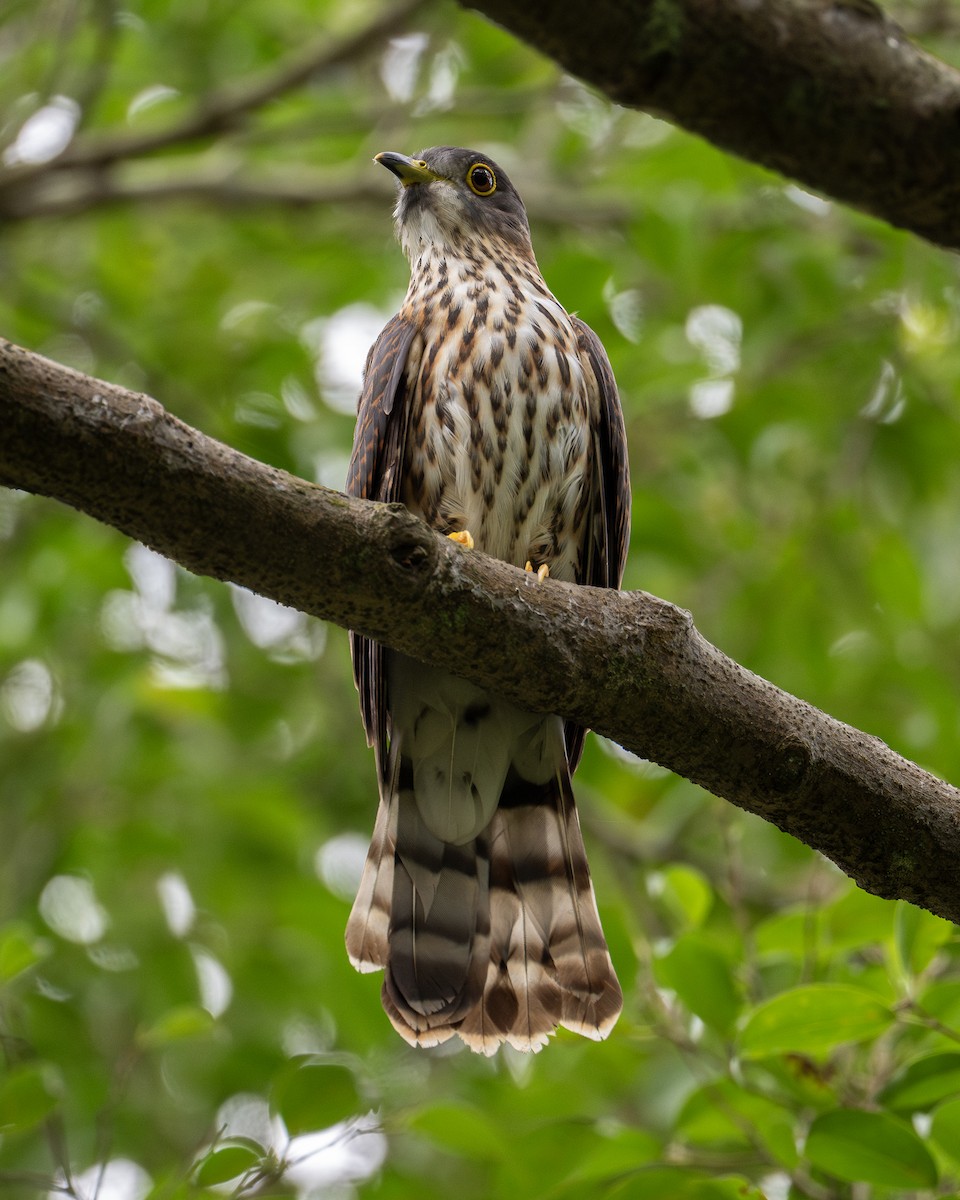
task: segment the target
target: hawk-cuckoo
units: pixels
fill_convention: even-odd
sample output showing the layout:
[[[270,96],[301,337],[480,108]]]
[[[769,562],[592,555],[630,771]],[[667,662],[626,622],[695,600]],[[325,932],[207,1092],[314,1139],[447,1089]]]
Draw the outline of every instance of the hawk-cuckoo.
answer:
[[[387,151],[376,158],[399,179],[396,224],[412,275],[403,305],[378,337],[367,360],[346,490],[356,497],[402,503],[436,529],[497,558],[561,580],[618,588],[629,536],[630,497],[623,421],[615,381],[604,349],[594,332],[557,302],[539,273],[523,202],[502,169],[483,153],[437,146],[413,158]],[[450,674],[353,635],[353,664],[367,736],[375,751],[381,796],[374,834],[345,937],[351,961],[361,971],[385,969],[382,1003],[395,1028],[413,1045],[432,1046],[456,1034],[473,1050],[491,1055],[503,1041],[523,1050],[539,1050],[559,1024],[595,1039],[609,1034],[623,1003],[597,912],[571,785],[586,730],[559,717],[533,714]]]

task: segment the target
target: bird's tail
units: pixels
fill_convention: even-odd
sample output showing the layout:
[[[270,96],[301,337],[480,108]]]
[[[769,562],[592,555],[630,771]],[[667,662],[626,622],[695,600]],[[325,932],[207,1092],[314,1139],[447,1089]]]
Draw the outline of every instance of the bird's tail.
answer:
[[[566,763],[544,784],[531,784],[510,768],[492,821],[477,837],[460,846],[440,841],[425,826],[418,813],[408,761],[401,759],[394,774],[395,784],[381,804],[357,899],[347,925],[346,942],[351,961],[360,971],[387,970],[381,998],[394,1028],[411,1044],[430,1046],[457,1035],[474,1051],[491,1055],[504,1041],[521,1050],[539,1050],[559,1024],[595,1040],[607,1037],[622,1007],[622,997],[600,924]]]

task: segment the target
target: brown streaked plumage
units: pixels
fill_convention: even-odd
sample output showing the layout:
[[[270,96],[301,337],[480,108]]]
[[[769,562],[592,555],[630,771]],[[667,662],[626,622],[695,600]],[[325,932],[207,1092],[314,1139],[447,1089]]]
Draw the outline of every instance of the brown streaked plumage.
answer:
[[[623,423],[615,381],[600,340],[553,297],[539,273],[522,202],[506,175],[490,158],[469,150],[438,146],[411,159],[391,152],[376,156],[400,180],[396,227],[412,273],[406,299],[369,352],[347,485],[349,494],[379,501],[401,501],[443,534],[469,530],[478,549],[520,566],[546,567],[555,579],[618,588],[629,535],[630,494]],[[345,938],[351,960],[360,971],[385,970],[382,1003],[395,1028],[412,1044],[431,1046],[457,1035],[473,1050],[490,1055],[505,1041],[522,1050],[539,1050],[559,1024],[595,1039],[607,1036],[623,1003],[598,916],[571,786],[586,730],[558,717],[533,714],[462,680],[353,635],[353,662],[365,728],[376,755],[380,801],[373,839]]]

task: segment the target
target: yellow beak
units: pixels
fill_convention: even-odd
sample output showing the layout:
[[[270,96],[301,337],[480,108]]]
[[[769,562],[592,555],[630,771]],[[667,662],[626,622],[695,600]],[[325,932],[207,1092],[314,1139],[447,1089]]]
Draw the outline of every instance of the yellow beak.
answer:
[[[404,187],[438,180],[442,177],[431,170],[423,160],[415,160],[405,155],[390,150],[376,154],[374,161],[390,170],[399,180]]]

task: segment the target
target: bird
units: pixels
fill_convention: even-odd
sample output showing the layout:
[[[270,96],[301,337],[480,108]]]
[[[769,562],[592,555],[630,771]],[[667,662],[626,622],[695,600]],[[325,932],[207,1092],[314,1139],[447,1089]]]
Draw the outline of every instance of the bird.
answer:
[[[618,589],[628,548],[631,500],[624,423],[612,367],[598,337],[552,295],[536,262],[524,203],[505,172],[488,154],[440,145],[410,156],[387,150],[374,158],[397,178],[396,231],[411,270],[407,296],[368,352],[345,491],[361,499],[401,503],[434,529],[462,545],[536,573],[536,587],[551,579]],[[556,715],[533,713],[479,687],[351,632],[351,654],[365,732],[375,755],[380,797],[374,832],[345,934],[349,959],[360,972],[384,971],[381,1000],[393,1027],[413,1046],[432,1047],[457,1037],[475,1052],[491,1056],[505,1043],[521,1051],[539,1051],[560,1026],[599,1041],[609,1034],[622,1009],[622,994],[600,922],[571,784],[587,730]]]

